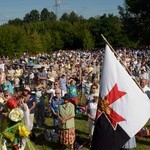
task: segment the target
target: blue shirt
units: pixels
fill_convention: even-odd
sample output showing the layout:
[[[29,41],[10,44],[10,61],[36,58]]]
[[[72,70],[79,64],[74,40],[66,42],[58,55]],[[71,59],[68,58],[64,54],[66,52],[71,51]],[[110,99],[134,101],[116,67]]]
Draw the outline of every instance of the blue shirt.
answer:
[[[52,98],[51,104],[51,108],[52,110],[53,108],[54,112],[58,113],[59,110],[59,106],[64,103],[64,101],[61,97],[58,101],[55,96]]]
[[[77,97],[78,96],[77,91],[77,86],[75,85],[71,85],[67,87],[67,90],[69,91],[67,91],[70,97],[73,98]]]
[[[33,105],[34,101],[36,104],[36,97],[31,95],[28,101],[26,102],[29,108],[30,109]],[[30,113],[31,114],[33,114],[35,112],[35,108],[31,110]]]

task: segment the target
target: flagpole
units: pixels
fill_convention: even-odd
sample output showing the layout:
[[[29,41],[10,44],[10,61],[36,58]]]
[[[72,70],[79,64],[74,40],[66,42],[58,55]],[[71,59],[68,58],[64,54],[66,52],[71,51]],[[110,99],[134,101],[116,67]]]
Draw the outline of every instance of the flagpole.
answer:
[[[131,77],[131,75],[132,75],[129,69],[127,68],[122,60],[113,48],[111,45],[104,36],[102,33],[101,35],[103,39],[107,44],[113,52],[117,58],[120,58],[119,60],[120,62],[124,67]],[[143,92],[144,92],[142,88],[139,83],[138,83],[136,79],[132,78],[137,85],[142,91]]]

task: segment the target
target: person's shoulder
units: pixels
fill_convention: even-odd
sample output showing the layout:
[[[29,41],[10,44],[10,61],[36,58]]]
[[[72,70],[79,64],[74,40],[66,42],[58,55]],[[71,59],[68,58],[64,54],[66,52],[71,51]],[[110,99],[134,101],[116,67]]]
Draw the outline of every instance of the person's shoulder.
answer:
[[[74,107],[74,105],[70,102],[69,101],[69,106],[72,107]]]

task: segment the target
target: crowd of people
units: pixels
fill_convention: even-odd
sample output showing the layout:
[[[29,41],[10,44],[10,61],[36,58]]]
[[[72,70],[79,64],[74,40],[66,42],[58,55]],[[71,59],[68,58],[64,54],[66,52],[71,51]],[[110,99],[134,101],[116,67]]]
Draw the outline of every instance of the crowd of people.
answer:
[[[89,131],[89,140],[91,141],[93,133],[97,107],[99,99],[100,83],[100,76],[104,54],[104,50],[103,49],[99,50],[86,51],[76,50],[77,51],[69,50],[60,50],[55,52],[51,55],[45,54],[38,54],[34,56],[29,56],[26,52],[21,58],[17,58],[13,60],[9,60],[9,57],[0,57],[0,119],[2,120],[6,115],[5,105],[7,105],[7,102],[11,100],[16,100],[17,107],[23,110],[24,116],[24,121],[25,125],[31,134],[34,127],[34,122],[36,122],[36,127],[45,128],[45,108],[48,108],[50,110],[53,121],[53,127],[56,133],[58,133],[60,137],[61,148],[63,148],[67,145],[70,145],[70,148],[73,149],[75,138],[75,118],[79,104],[85,106],[85,113],[88,117]],[[150,99],[150,62],[149,58],[150,54],[150,51],[145,50],[119,49],[115,49],[118,55],[118,60],[121,59],[125,66],[130,72],[130,74],[139,84],[143,90],[147,95]],[[15,148],[22,150],[26,147],[26,141],[23,139],[22,146]],[[46,98],[48,100],[46,103]]]

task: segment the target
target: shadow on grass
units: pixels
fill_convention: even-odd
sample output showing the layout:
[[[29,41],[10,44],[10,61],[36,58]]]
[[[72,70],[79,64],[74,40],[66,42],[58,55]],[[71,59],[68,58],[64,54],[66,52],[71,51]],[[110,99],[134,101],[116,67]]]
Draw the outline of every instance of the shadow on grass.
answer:
[[[87,140],[88,137],[88,133],[87,132],[76,129],[75,132],[77,136],[86,137]]]
[[[35,139],[31,141],[34,142],[35,145],[39,146],[43,146],[43,145],[52,149],[57,150],[58,149],[59,150],[59,144],[55,142],[50,141],[46,141],[44,135],[45,134],[40,133],[42,134],[37,135]]]
[[[149,145],[150,143],[150,138],[136,138],[136,142],[143,145]]]
[[[83,114],[76,114],[75,119],[79,120],[83,120],[87,121],[88,119],[87,115]]]
[[[77,144],[81,147],[79,148],[89,148],[90,144],[90,142],[88,138],[87,137],[89,136],[84,137],[80,136],[76,136],[75,145]]]

